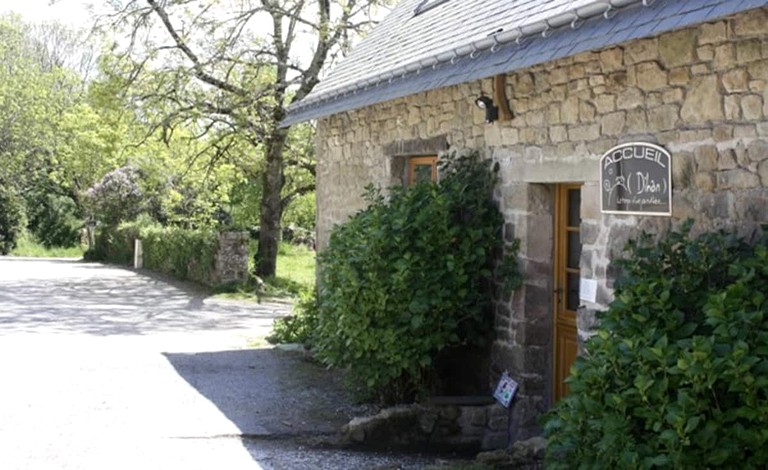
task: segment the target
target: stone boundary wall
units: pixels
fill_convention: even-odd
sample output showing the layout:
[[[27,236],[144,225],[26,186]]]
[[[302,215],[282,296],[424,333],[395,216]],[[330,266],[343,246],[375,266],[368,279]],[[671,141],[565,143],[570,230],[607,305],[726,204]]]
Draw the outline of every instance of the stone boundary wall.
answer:
[[[212,279],[210,279],[208,285],[215,286],[245,282],[248,280],[249,270],[249,250],[250,236],[248,232],[224,232],[219,235],[218,248],[216,253],[212,275]]]
[[[373,416],[355,418],[342,428],[342,442],[347,445],[371,449],[414,451],[444,451],[474,453],[483,450],[494,449],[506,446],[508,442],[508,427],[507,410],[497,404],[489,405],[436,405],[404,405],[385,409]]]
[[[539,432],[537,418],[550,407],[552,356],[552,273],[554,182],[582,182],[581,276],[598,280],[597,303],[587,303],[577,316],[580,339],[588,337],[595,322],[594,312],[605,308],[612,298],[613,278],[611,260],[620,255],[627,240],[643,231],[661,235],[687,218],[695,219],[695,231],[734,227],[744,236],[753,236],[768,217],[768,10],[764,7],[722,20],[567,58],[508,74],[506,92],[516,117],[511,121],[485,124],[483,112],[473,104],[481,92],[492,96],[492,78],[435,90],[319,120],[317,139],[318,247],[326,246],[331,228],[365,205],[360,195],[369,182],[385,187],[402,182],[403,163],[396,164],[398,143],[444,136],[451,149],[477,149],[501,165],[501,182],[495,195],[506,221],[504,236],[509,243],[516,237],[521,240],[520,260],[526,284],[513,295],[495,298],[496,332],[489,382],[506,370],[521,383],[512,417],[513,439],[524,439]],[[600,214],[598,162],[601,154],[617,144],[634,141],[656,142],[671,152],[673,160],[673,217],[649,217]]]

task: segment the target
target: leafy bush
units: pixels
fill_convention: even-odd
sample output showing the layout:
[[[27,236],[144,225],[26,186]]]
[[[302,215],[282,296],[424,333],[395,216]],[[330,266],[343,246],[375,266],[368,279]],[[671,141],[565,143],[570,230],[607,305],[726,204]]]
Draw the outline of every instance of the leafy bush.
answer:
[[[145,268],[171,275],[180,280],[190,279],[198,281],[208,280],[214,268],[215,257],[218,246],[218,234],[211,230],[187,230],[176,227],[169,227],[149,226],[139,231],[143,246],[143,259]]]
[[[132,219],[142,212],[143,193],[140,186],[141,175],[138,168],[131,166],[126,166],[114,170],[108,173],[97,183],[86,191],[86,201],[97,220],[108,226],[116,226],[121,222]]]
[[[71,198],[52,194],[40,194],[29,208],[29,227],[38,242],[47,248],[58,247],[63,247],[67,248],[79,245],[79,230],[83,226],[83,222],[79,217],[77,205]]]
[[[284,343],[301,343],[306,345],[310,345],[318,323],[317,292],[315,288],[304,290],[300,295],[298,300],[294,306],[292,314],[275,320],[273,324],[273,331],[271,335],[267,337],[267,341],[273,344]]]
[[[12,186],[7,185],[0,181],[0,255],[6,255],[11,252],[16,245],[17,240],[25,228],[26,222],[25,210],[23,200],[16,192]]]
[[[364,394],[387,402],[409,400],[428,389],[426,379],[438,353],[445,348],[460,345],[482,345],[487,341],[493,323],[488,310],[492,262],[500,250],[502,217],[491,198],[495,177],[487,161],[481,161],[476,154],[464,157],[451,156],[441,164],[440,183],[422,183],[406,188],[393,188],[388,200],[371,187],[366,196],[370,206],[333,231],[328,248],[320,257],[319,321],[316,342],[318,357],[328,365],[349,368],[351,382],[361,385]]]
[[[710,468],[718,466],[761,468],[768,466],[768,298],[768,243],[764,240],[752,248],[732,235],[708,233],[692,240],[688,223],[681,232],[674,232],[658,243],[645,236],[627,246],[631,256],[619,263],[626,274],[616,286],[615,300],[602,316],[597,335],[587,342],[585,356],[576,360],[569,379],[570,394],[560,402],[546,419],[545,429],[549,439],[548,468]]]
[[[142,240],[144,268],[164,273],[182,280],[190,279],[202,282],[208,280],[214,267],[216,253],[218,246],[218,234],[210,230],[188,230],[176,227],[164,227],[145,219],[140,219],[135,222],[125,223],[116,228],[107,226],[101,228],[96,238],[96,246],[93,252],[88,253],[87,259],[106,261],[121,264],[133,264],[134,243],[137,238]]]

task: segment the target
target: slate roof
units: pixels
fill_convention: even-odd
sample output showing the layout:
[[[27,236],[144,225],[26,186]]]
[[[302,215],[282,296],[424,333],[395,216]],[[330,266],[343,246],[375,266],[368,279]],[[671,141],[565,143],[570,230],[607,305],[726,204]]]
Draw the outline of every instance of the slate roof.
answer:
[[[768,0],[594,0],[448,0],[414,16],[414,11],[423,0],[403,0],[383,22],[303,100],[291,106],[282,125],[285,126],[422,92],[528,67],[584,52],[705,22],[736,13],[768,5]]]

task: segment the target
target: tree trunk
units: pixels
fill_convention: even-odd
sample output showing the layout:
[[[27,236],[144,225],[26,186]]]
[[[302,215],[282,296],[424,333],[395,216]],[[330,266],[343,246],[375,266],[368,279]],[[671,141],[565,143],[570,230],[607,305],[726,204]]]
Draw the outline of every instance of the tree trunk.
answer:
[[[256,274],[261,277],[267,277],[274,276],[276,271],[276,261],[281,231],[281,218],[283,209],[282,200],[282,191],[284,183],[283,166],[283,156],[287,135],[287,129],[276,129],[266,143],[266,169],[263,175],[263,194],[261,204],[259,247],[256,256]]]

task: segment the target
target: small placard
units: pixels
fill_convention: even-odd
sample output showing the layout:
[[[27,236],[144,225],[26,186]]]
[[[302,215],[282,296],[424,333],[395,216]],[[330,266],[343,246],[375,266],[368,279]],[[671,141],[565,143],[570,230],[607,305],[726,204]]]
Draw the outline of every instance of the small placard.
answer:
[[[580,278],[579,296],[580,300],[594,303],[596,302],[597,288],[597,281],[593,279]]]
[[[518,383],[509,376],[507,372],[504,372],[501,377],[494,393],[494,397],[500,404],[506,408],[508,408],[518,389]]]
[[[611,149],[600,158],[601,209],[603,213],[618,214],[658,215],[671,216],[672,188],[672,158],[669,152],[660,146],[650,143],[638,142],[619,145]]]

